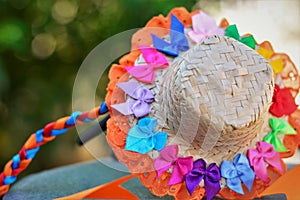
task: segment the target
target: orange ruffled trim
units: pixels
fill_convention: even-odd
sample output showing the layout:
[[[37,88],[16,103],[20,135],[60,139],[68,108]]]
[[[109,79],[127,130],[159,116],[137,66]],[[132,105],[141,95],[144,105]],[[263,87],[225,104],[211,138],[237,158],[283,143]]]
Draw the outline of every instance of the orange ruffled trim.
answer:
[[[174,196],[175,198],[184,200],[188,199],[201,200],[205,195],[205,189],[201,187],[197,187],[192,196],[188,192],[184,182],[171,186],[167,186],[171,175],[165,171],[158,179],[156,176],[156,172],[153,166],[153,161],[149,156],[129,151],[123,150],[126,140],[127,133],[130,128],[127,116],[123,116],[119,113],[111,109],[110,105],[125,102],[125,95],[123,91],[116,87],[116,83],[128,81],[128,74],[125,69],[125,66],[133,66],[140,53],[138,49],[139,45],[152,45],[151,33],[155,34],[160,37],[169,34],[168,28],[170,24],[170,15],[173,14],[186,26],[191,26],[192,22],[191,16],[200,11],[189,13],[186,8],[175,8],[165,17],[161,15],[153,17],[144,28],[136,32],[132,38],[132,51],[120,59],[119,65],[114,64],[111,68],[109,75],[110,82],[107,89],[106,103],[110,111],[111,117],[107,124],[108,131],[106,136],[108,141],[119,161],[127,165],[130,171],[135,174],[138,174],[141,181],[153,194],[161,197],[167,195]],[[245,189],[245,195],[240,195],[226,187],[219,192],[219,195],[226,199],[251,199],[258,196],[271,184],[280,177],[280,173],[270,165],[268,168],[268,175],[271,183],[267,184],[256,177],[253,188],[250,193]],[[278,53],[274,53],[271,59],[283,58],[284,69],[281,73],[282,81],[285,87],[290,89],[294,97],[299,93],[300,82],[297,68],[286,54]],[[284,136],[284,144],[290,150],[285,153],[281,153],[281,157],[289,157],[293,155],[296,149],[300,144],[300,110],[298,110],[289,117],[289,122],[293,127],[297,129],[297,135],[289,136]],[[273,51],[271,44],[267,41],[257,45]],[[225,28],[230,25],[227,20],[223,19],[220,24],[220,27]],[[284,163],[282,163],[284,169],[286,168]]]

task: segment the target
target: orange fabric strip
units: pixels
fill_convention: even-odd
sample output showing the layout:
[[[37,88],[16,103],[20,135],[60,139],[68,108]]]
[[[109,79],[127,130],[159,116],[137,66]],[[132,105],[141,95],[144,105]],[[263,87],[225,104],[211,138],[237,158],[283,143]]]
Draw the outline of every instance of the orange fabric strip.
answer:
[[[12,170],[11,166],[12,164],[12,160],[10,160],[5,166],[3,172],[4,175],[7,176],[11,176],[12,174]]]
[[[19,168],[27,168],[27,166],[31,163],[32,159],[27,159],[29,160],[24,160],[20,161]]]
[[[97,114],[99,111],[99,107],[97,107],[93,109],[89,112],[88,117],[91,118],[95,118],[99,115]]]
[[[68,115],[67,117],[64,117],[59,119],[55,122],[55,126],[52,128],[57,129],[63,129],[65,126],[65,122],[69,119]]]
[[[300,165],[298,165],[292,169],[288,171],[282,176],[276,180],[276,181],[260,194],[261,196],[265,196],[267,195],[283,193],[286,194],[287,199],[292,200],[299,200],[300,198],[299,182],[300,178]]]
[[[32,149],[37,147],[36,136],[35,134],[31,134],[30,136],[24,145],[25,148],[28,149]]]
[[[10,185],[3,185],[1,186],[0,187],[0,194],[4,194],[7,193],[10,187]]]
[[[122,187],[121,184],[131,179],[136,177],[138,175],[129,175],[105,184],[86,190],[83,191],[72,195],[60,198],[54,199],[57,200],[80,200],[84,198],[109,199],[125,199],[138,200],[138,197],[137,197],[129,191]]]

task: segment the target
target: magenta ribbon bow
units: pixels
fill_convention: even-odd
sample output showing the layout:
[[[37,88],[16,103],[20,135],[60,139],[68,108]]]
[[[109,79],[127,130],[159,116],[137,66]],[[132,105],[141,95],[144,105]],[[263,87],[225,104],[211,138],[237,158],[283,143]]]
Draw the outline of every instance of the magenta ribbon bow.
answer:
[[[206,162],[202,159],[198,159],[200,160],[195,161],[193,167],[193,169],[185,176],[186,184],[188,190],[190,194],[191,195],[202,180],[203,178],[204,180],[204,188],[205,186],[207,200],[211,200],[220,190],[220,186],[221,174],[220,170],[216,164],[217,163],[212,163],[207,168],[207,166]]]
[[[167,67],[168,66],[168,62],[164,55],[156,50],[156,49],[151,47],[145,46],[140,46],[140,49],[142,53],[143,57],[147,64],[146,65],[128,66],[124,68],[128,71],[129,75],[130,74],[136,79],[142,82],[147,83],[152,83],[155,79],[155,70],[158,69],[162,69]]]
[[[164,172],[171,168],[173,165],[173,169],[171,177],[169,182],[168,185],[173,185],[184,181],[184,177],[188,172],[192,170],[193,166],[193,157],[191,156],[183,158],[179,157],[178,156],[178,146],[176,145],[172,145],[166,147],[160,151],[160,153],[159,157],[155,160],[154,164],[154,168],[156,169],[158,178],[163,172]]]
[[[133,100],[124,103],[111,105],[111,107],[115,109],[121,113],[125,115],[128,115],[133,114],[137,117],[142,117],[146,115],[151,112],[151,108],[149,104],[154,101],[154,96],[152,92],[146,88],[141,86],[136,82],[121,82],[123,83],[119,83],[116,85],[120,88],[127,94],[135,100]]]
[[[280,155],[279,153],[275,151],[273,145],[270,144],[266,142],[262,142],[257,142],[256,147],[256,149],[249,149],[248,152],[248,156],[250,164],[253,168],[256,175],[258,177],[265,182],[269,182],[267,171],[267,167],[265,163],[266,163],[272,166],[277,169],[281,172],[284,170],[282,168]]]

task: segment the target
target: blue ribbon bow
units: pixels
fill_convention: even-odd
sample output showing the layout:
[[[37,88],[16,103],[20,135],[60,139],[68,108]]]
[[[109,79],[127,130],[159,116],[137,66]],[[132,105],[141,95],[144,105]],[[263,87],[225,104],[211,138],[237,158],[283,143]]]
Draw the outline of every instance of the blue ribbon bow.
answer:
[[[131,128],[128,133],[126,140],[125,150],[129,150],[143,154],[147,153],[153,149],[158,150],[160,150],[164,148],[168,136],[167,133],[163,132],[154,132],[155,128],[157,124],[157,120],[153,118],[147,117],[139,120],[137,125]]]
[[[171,28],[170,35],[170,43],[160,38],[153,34],[151,34],[152,38],[153,46],[158,50],[162,52],[171,56],[178,56],[179,52],[179,50],[184,51],[188,50],[189,48],[189,44],[187,39],[184,33],[184,26],[172,13],[171,18],[171,25],[170,30]]]
[[[232,190],[240,194],[244,194],[241,183],[242,182],[244,183],[249,191],[251,191],[253,184],[255,176],[254,172],[253,171],[250,167],[249,162],[245,155],[241,154],[239,154],[235,156],[233,163],[230,162],[225,160],[221,163],[221,167],[220,168],[222,177],[226,178],[226,182],[227,186],[228,187]]]

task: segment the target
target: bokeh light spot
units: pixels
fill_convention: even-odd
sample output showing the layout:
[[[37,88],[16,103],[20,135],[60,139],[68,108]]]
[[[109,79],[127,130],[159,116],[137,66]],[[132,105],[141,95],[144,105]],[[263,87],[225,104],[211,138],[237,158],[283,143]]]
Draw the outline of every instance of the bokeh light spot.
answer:
[[[51,35],[47,33],[41,33],[43,34],[38,34],[32,41],[31,47],[32,45],[32,51],[33,55],[40,59],[44,59],[49,57],[54,53],[56,46],[56,42],[55,38]]]
[[[53,5],[52,10],[52,16],[55,20],[56,21],[61,24],[66,24],[70,22],[74,19],[76,15],[78,10],[78,6],[76,2],[63,0],[64,1],[58,1]]]
[[[15,23],[8,23],[4,24],[1,24],[0,27],[0,44],[8,45],[12,45],[15,43],[20,42],[20,40],[24,37],[22,29]]]

